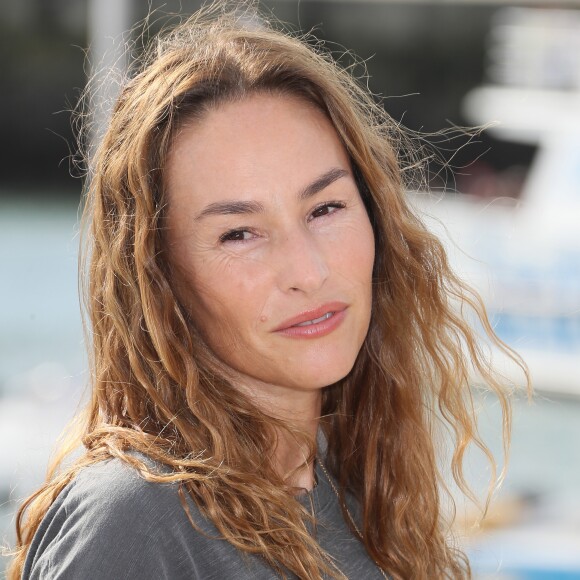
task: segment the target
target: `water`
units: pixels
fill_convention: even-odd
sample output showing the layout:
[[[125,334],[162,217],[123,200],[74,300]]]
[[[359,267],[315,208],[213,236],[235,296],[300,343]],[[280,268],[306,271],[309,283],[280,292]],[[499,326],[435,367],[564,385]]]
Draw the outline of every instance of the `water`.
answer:
[[[77,288],[77,204],[70,201],[55,202],[44,198],[36,198],[28,202],[2,197],[0,201],[0,538],[2,545],[13,542],[13,514],[18,501],[37,486],[43,479],[49,453],[64,424],[73,414],[84,385],[84,355]]]
[[[59,433],[78,407],[86,383],[84,354],[77,293],[77,206],[70,202],[16,203],[4,200],[0,202],[0,442],[0,536],[4,544],[13,542],[13,515],[19,500],[37,487],[42,480],[49,454]],[[504,524],[483,534],[470,533],[466,542],[479,577],[507,577],[528,580],[551,578],[580,578],[580,398],[563,398],[541,395],[531,404],[522,399],[515,400],[513,440],[509,474],[498,497],[499,515]],[[499,431],[500,416],[498,407],[491,397],[482,400],[481,427],[483,435],[497,455],[501,450]],[[468,463],[470,480],[481,493],[489,473],[481,457],[473,453]]]
[[[21,375],[28,373],[36,366],[47,363],[64,364],[70,373],[77,373],[82,369],[83,351],[77,288],[77,205],[73,202],[50,203],[42,200],[25,204],[2,199],[0,206],[0,388],[5,395],[21,390]]]

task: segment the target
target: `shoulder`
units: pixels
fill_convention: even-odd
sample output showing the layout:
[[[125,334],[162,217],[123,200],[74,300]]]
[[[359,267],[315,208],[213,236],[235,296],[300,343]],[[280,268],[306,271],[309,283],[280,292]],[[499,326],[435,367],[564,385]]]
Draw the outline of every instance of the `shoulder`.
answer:
[[[183,510],[178,496],[178,484],[166,484],[147,481],[136,469],[119,459],[111,459],[84,468],[63,491],[56,500],[47,515],[54,520],[63,520],[68,527],[79,521],[100,532],[115,530],[116,534],[129,529],[134,533],[144,531],[154,522],[157,526]]]
[[[134,467],[119,459],[109,459],[84,468],[79,473],[59,497],[56,502],[69,510],[73,510],[80,514],[88,513],[99,520],[107,516],[112,511],[119,519],[130,518],[132,512],[138,511],[142,516],[156,511],[161,507],[168,505],[179,504],[178,484],[161,484],[146,480]],[[150,459],[140,456],[150,468],[154,468],[154,464]]]
[[[110,459],[82,469],[72,482],[63,489],[48,511],[33,540],[24,570],[24,578],[101,578],[114,577],[121,573],[125,577],[158,578],[180,577],[170,567],[179,565],[189,556],[179,548],[195,542],[195,531],[187,517],[179,497],[177,484],[164,484],[147,481],[133,467],[118,459]]]

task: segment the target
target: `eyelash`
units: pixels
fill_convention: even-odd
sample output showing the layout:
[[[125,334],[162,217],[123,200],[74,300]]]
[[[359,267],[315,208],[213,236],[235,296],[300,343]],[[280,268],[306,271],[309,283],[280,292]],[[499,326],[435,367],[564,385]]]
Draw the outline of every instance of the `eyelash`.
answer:
[[[334,213],[334,211],[318,215],[316,215],[320,210],[327,209],[331,209],[338,210],[343,209],[347,206],[342,202],[326,202],[314,208],[309,217],[308,222],[319,217],[324,217],[330,214]],[[227,231],[218,238],[221,244],[230,242],[237,243],[243,243],[249,240],[241,239],[235,239],[235,236],[248,232],[252,233],[252,230],[248,228],[238,228]]]
[[[342,202],[326,202],[321,204],[315,208],[311,213],[311,218],[313,219],[315,213],[322,209],[329,208],[336,209],[334,210],[344,209],[346,205]],[[315,217],[323,217],[330,214],[335,212],[331,212]]]
[[[239,234],[243,234],[247,232],[252,232],[247,228],[239,228],[232,230],[228,231],[221,235],[219,239],[220,243],[224,243],[231,242],[238,243],[248,241],[243,239],[234,239],[235,236]]]

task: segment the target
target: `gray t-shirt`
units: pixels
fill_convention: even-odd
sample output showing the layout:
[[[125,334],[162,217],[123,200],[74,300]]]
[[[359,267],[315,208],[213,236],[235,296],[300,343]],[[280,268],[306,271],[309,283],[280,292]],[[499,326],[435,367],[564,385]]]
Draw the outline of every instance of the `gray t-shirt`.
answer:
[[[107,579],[172,580],[267,580],[278,577],[262,558],[244,553],[220,537],[217,529],[190,503],[192,517],[203,533],[193,527],[187,517],[177,492],[177,484],[160,484],[147,482],[132,467],[117,459],[111,459],[85,468],[59,495],[48,511],[34,537],[25,565],[22,578],[26,580],[103,580]],[[360,580],[384,578],[358,538],[353,536],[343,518],[338,500],[321,469],[317,467],[318,484],[311,493],[300,497],[305,506],[314,508],[317,522],[316,533],[320,545],[335,561],[340,569],[349,579]]]

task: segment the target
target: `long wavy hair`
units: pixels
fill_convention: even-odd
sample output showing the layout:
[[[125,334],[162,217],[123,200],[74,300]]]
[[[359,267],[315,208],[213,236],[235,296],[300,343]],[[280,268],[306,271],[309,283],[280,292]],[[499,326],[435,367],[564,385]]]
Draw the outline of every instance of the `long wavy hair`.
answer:
[[[349,154],[374,231],[376,243],[371,324],[365,342],[349,375],[323,390],[322,425],[328,444],[325,463],[337,480],[342,498],[350,491],[360,502],[362,539],[370,558],[394,579],[469,578],[469,563],[451,541],[443,507],[438,425],[446,426],[453,438],[452,473],[461,490],[470,493],[461,467],[466,449],[473,442],[494,460],[478,434],[471,385],[474,372],[497,394],[503,411],[506,446],[510,419],[509,398],[485,356],[485,344],[492,343],[525,369],[523,362],[493,334],[479,297],[451,271],[442,243],[429,232],[410,207],[405,193],[412,163],[401,130],[359,82],[337,64],[321,44],[270,24],[251,4],[241,11],[212,6],[156,38],[122,89],[107,130],[98,149],[86,189],[85,219],[89,222],[85,257],[87,281],[85,290],[93,394],[76,436],[71,435],[50,471],[46,483],[23,504],[17,518],[17,546],[8,577],[19,579],[30,543],[50,505],[81,468],[114,456],[135,467],[149,481],[178,483],[184,508],[187,493],[227,540],[242,551],[262,556],[281,577],[290,572],[303,579],[344,578],[308,531],[308,514],[270,462],[275,434],[292,428],[256,406],[233,385],[224,367],[203,342],[190,315],[177,298],[166,254],[164,168],[176,132],[185,122],[226,101],[262,92],[296,96],[316,105],[330,119]],[[475,313],[488,338],[482,342],[462,315],[466,307]],[[83,452],[76,460],[63,464],[65,454],[82,442]],[[157,470],[141,461],[134,451],[141,451],[164,468]]]

